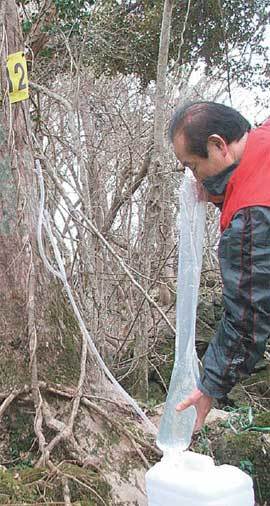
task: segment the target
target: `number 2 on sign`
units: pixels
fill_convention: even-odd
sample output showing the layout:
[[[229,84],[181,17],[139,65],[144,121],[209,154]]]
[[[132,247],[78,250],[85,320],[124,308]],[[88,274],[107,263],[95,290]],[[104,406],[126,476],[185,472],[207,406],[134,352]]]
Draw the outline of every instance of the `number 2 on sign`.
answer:
[[[9,84],[9,92],[10,102],[13,103],[24,100],[29,98],[27,68],[25,56],[23,52],[19,52],[8,55],[7,60],[7,76]]]

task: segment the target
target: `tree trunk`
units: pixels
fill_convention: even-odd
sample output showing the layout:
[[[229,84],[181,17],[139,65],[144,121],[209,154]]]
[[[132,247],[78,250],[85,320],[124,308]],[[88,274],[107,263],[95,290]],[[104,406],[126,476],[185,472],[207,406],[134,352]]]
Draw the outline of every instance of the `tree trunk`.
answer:
[[[170,304],[170,292],[166,283],[170,281],[172,270],[168,265],[168,261],[172,247],[172,234],[168,233],[172,227],[171,214],[169,210],[172,206],[165,206],[169,200],[168,181],[166,177],[166,161],[164,140],[166,97],[166,73],[168,61],[169,45],[173,0],[165,0],[164,5],[158,60],[154,123],[154,146],[153,161],[149,176],[149,189],[145,212],[145,222],[141,250],[141,257],[145,259],[146,271],[145,269],[146,278],[144,285],[145,291],[149,290],[152,283],[150,280],[160,281],[164,284],[159,285],[159,302],[166,305]],[[139,366],[135,371],[135,395],[144,401],[148,401],[148,382],[146,383],[148,376],[148,330],[151,326],[149,319],[149,311],[147,308],[145,317],[142,321],[141,332],[136,341],[135,356],[139,357]]]
[[[168,61],[169,48],[171,24],[173,5],[173,0],[165,0],[164,4],[159,50],[157,72],[156,95],[155,105],[154,132],[154,138],[155,158],[163,157],[164,145],[165,113],[166,109],[166,76]]]
[[[34,235],[37,212],[37,195],[35,188],[34,162],[32,151],[31,130],[29,124],[29,116],[28,101],[24,101],[13,104],[9,104],[8,85],[5,62],[8,55],[24,49],[22,38],[18,29],[19,23],[15,1],[2,1],[0,19],[0,34],[2,42],[1,69],[1,94],[3,98],[0,129],[1,143],[0,147],[1,165],[1,185],[0,262],[1,298],[1,310],[0,317],[2,337],[1,370],[0,384],[2,389],[8,386],[18,384],[17,370],[20,380],[24,382],[29,380],[29,338],[34,343],[35,330],[33,320],[35,281],[38,275],[36,260]]]

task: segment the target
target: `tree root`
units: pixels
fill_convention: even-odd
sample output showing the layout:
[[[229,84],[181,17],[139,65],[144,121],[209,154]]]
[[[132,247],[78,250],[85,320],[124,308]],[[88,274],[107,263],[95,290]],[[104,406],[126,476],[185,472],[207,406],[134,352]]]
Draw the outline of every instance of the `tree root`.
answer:
[[[65,483],[65,487],[68,487],[68,479],[69,480],[71,480],[77,483],[88,490],[93,494],[106,506],[108,506],[103,499],[94,488],[90,486],[83,481],[71,475],[65,471],[60,470],[61,463],[57,466],[55,466],[50,460],[48,463],[50,469],[57,475],[61,475],[62,477],[62,483]],[[66,503],[65,501],[65,505],[69,505],[72,503]],[[69,497],[70,499],[70,493],[68,488]]]
[[[14,399],[15,399],[23,393],[29,393],[30,389],[30,388],[26,386],[20,389],[13,389],[12,392],[8,393],[4,393],[4,392],[0,394],[0,400],[4,400],[3,401],[0,407],[0,421],[8,407],[10,406]]]
[[[50,455],[60,442],[64,440],[69,448],[69,451],[80,466],[92,466],[96,471],[100,472],[97,459],[90,457],[87,453],[77,442],[73,434],[73,429],[77,413],[80,405],[84,405],[87,409],[95,412],[116,430],[119,435],[124,435],[130,442],[145,467],[149,468],[150,464],[144,454],[142,448],[160,458],[161,452],[153,444],[133,433],[121,423],[113,418],[106,411],[91,400],[91,396],[82,395],[83,379],[85,371],[83,364],[82,372],[77,389],[57,384],[48,384],[44,382],[38,382],[37,387],[40,398],[38,406],[36,407],[35,426],[35,432],[38,438],[41,455],[35,466],[38,467],[46,466],[51,460]],[[68,399],[73,399],[73,405],[71,414],[67,423],[55,418],[47,401],[41,396],[41,392],[48,393]],[[0,399],[4,399],[0,407],[0,418],[15,399],[18,397],[25,400],[31,391],[30,387],[26,386],[21,389],[15,389],[10,392],[0,393]],[[47,428],[56,432],[56,436],[47,444],[42,430],[43,423]],[[111,401],[119,410],[123,410],[124,406],[116,401]],[[93,396],[95,401],[110,402],[110,400]],[[82,355],[84,363],[86,359],[86,347]],[[35,403],[33,397],[31,400]]]

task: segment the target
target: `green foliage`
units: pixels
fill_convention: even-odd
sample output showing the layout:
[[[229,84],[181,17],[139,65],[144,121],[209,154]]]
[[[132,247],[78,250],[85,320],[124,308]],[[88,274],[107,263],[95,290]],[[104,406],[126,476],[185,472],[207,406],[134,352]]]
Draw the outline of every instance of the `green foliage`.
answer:
[[[28,19],[27,19],[22,22],[22,30],[24,34],[26,34],[30,32],[32,26],[32,22]]]
[[[42,504],[46,505],[60,503],[62,504],[63,499],[62,484],[62,476],[55,473],[50,473],[49,469],[36,468],[30,467],[26,469],[18,469],[17,467],[11,470],[0,469],[0,504],[21,504]],[[97,495],[102,496],[107,504],[110,504],[111,499],[110,494],[110,488],[105,479],[89,469],[85,469],[75,465],[69,464],[65,464],[61,466],[61,472],[69,478],[69,486],[72,500],[72,504],[95,506],[103,504]]]
[[[269,448],[266,444],[262,444],[262,441],[260,435],[254,432],[243,432],[239,434],[225,434],[213,446],[213,450],[218,464],[222,464],[224,463],[234,465],[249,473],[253,477],[256,498],[259,504],[263,504],[270,498],[269,471]]]
[[[47,59],[51,59],[53,55],[53,49],[49,47],[46,47],[42,49],[39,54],[42,58]]]
[[[119,72],[125,75],[133,74],[139,77],[144,84],[156,78],[156,65],[158,54],[160,28],[161,24],[161,17],[158,11],[158,5],[146,10],[130,11],[124,5],[120,5],[116,0],[112,0],[105,2],[101,2],[101,6],[93,17],[92,25],[93,29],[89,33],[88,44],[89,60],[95,71],[97,76],[104,74],[110,76],[115,75]]]
[[[137,76],[143,85],[155,80],[156,76],[160,34],[163,12],[164,0],[139,0],[135,2],[112,0],[54,0],[57,13],[51,25],[44,24],[43,30],[52,36],[52,47],[49,41],[49,47],[55,48],[57,34],[65,32],[71,46],[79,54],[83,46],[83,64],[91,66],[97,78],[102,75],[113,76],[119,74]],[[270,0],[248,0],[239,4],[239,0],[224,0],[220,3],[216,0],[195,0],[191,3],[187,23],[184,31],[184,22],[188,6],[188,0],[174,1],[169,56],[169,68],[188,67],[203,63],[209,76],[218,69],[224,72],[226,70],[243,85],[259,84],[264,87],[269,86],[269,74],[267,63],[266,48],[262,45],[265,29],[269,20]],[[35,17],[28,16],[23,22],[24,33],[28,33]],[[260,56],[264,62],[263,67],[257,61],[251,65],[250,53]],[[39,12],[40,6],[38,0],[33,2],[32,16]],[[61,44],[61,51],[66,51],[61,34],[58,43],[58,55]],[[27,5],[27,1],[20,1],[19,6]]]
[[[184,36],[184,42],[179,55],[184,20],[188,2],[187,1],[175,2],[173,13],[170,51],[169,55],[171,64],[178,60],[179,65],[192,65],[202,62],[206,65],[206,71],[210,74],[218,67],[224,69],[228,66],[226,50],[234,49],[234,56],[229,59],[229,71],[243,83],[251,71],[249,60],[250,51],[260,55],[266,53],[261,43],[268,17],[267,13],[270,6],[270,0],[249,0],[239,6],[239,0],[223,0],[221,13],[219,3],[215,0],[191,2],[191,8]],[[119,3],[115,0],[100,1],[99,7],[92,18],[92,29],[89,33],[88,45],[89,51],[89,59],[97,74],[115,75],[119,72],[125,75],[134,74],[138,76],[144,84],[156,79],[156,71],[164,0],[142,0],[135,3],[125,2]]]
[[[211,430],[208,425],[204,425],[198,434],[197,433],[196,450],[197,452],[205,455],[212,456],[211,451],[211,445],[209,436],[211,432]]]
[[[77,17],[82,15],[89,11],[91,5],[93,5],[94,1],[76,0],[54,0],[54,3],[58,10],[59,14],[63,16],[64,17]]]
[[[248,459],[240,460],[239,465],[239,466],[242,471],[246,472],[252,476],[252,475],[254,472],[254,467],[252,462]]]
[[[94,4],[94,0],[87,1],[83,0],[54,0],[57,11],[61,25],[62,30],[70,32],[79,35],[81,28],[85,21],[87,22],[89,18],[91,10],[91,6]]]
[[[11,462],[20,463],[21,468],[28,466],[31,461],[31,456],[29,452],[33,445],[35,438],[33,427],[34,416],[21,409],[13,410],[11,408],[8,413],[4,418],[5,424],[9,432],[9,444],[10,458]]]
[[[33,487],[29,488],[29,485],[22,485],[18,473],[11,473],[7,471],[0,470],[0,504],[9,504],[14,501],[21,503],[26,501],[30,501],[34,503],[38,497],[37,489],[35,491]]]

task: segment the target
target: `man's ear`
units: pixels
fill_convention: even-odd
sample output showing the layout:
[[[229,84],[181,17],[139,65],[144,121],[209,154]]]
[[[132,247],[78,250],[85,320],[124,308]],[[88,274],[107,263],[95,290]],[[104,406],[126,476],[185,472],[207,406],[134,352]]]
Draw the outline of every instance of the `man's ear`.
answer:
[[[208,150],[214,147],[218,148],[223,156],[226,156],[228,152],[228,146],[224,139],[220,136],[216,134],[213,134],[208,137]]]

